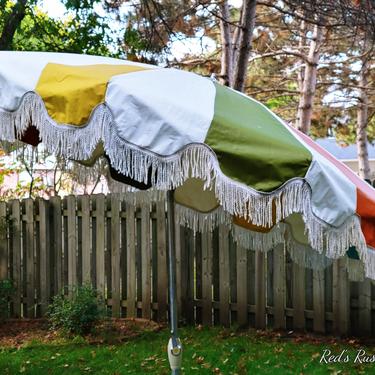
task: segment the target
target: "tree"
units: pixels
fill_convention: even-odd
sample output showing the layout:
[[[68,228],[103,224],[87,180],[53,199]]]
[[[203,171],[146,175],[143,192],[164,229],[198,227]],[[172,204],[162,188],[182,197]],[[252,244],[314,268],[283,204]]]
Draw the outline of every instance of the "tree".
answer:
[[[2,20],[1,24],[0,45],[0,50],[11,50],[13,46],[13,41],[15,33],[19,29],[22,22],[26,15],[27,9],[27,0],[18,0],[13,6],[9,6],[7,0],[2,0],[0,3],[0,9],[2,9]]]
[[[157,64],[158,63],[168,64],[168,59],[171,46],[173,42],[193,38],[202,31],[206,32],[209,27],[212,26],[211,1],[205,0],[141,0],[137,1],[121,0],[108,0],[105,2],[107,10],[115,15],[122,29],[122,38],[118,41],[120,46],[120,54],[128,59]]]
[[[231,20],[229,5],[227,0],[222,0],[219,4],[219,11],[221,38],[221,66],[220,79],[223,84],[234,88],[240,91],[244,91],[246,79],[248,71],[249,58],[251,51],[251,44],[255,26],[256,6],[256,0],[245,0],[239,13],[239,20],[235,21]]]
[[[167,54],[173,41],[193,37],[203,30],[205,34],[216,38],[215,32],[219,27],[221,34],[221,70],[219,76],[221,82],[240,91],[244,91],[248,69],[248,62],[251,49],[251,43],[255,25],[256,5],[256,0],[245,0],[239,11],[231,9],[227,0],[222,0],[215,2],[205,0],[195,1],[166,0],[156,1],[141,0],[137,2],[131,2],[124,0],[108,0],[106,3],[109,10],[115,12],[126,28],[124,35],[124,50],[126,57],[148,62],[167,62]],[[120,9],[125,3],[130,9],[122,19]],[[196,58],[188,64],[186,59],[182,64],[184,68],[196,63]],[[131,42],[129,48],[126,42]],[[203,59],[206,64],[208,59]]]
[[[107,20],[103,17],[99,16],[95,9],[94,5],[101,2],[98,0],[88,0],[82,1],[64,0],[67,12],[67,17],[60,19],[53,19],[39,9],[37,0],[19,0],[13,3],[5,0],[0,0],[0,50],[19,50],[65,52],[94,54],[103,55],[116,55],[116,49],[110,50],[108,46],[112,44],[112,38],[109,32],[110,29]]]
[[[239,34],[238,41],[238,53],[234,55],[234,70],[232,87],[239,91],[244,91],[247,74],[248,62],[251,50],[251,43],[253,35],[255,25],[256,5],[256,0],[244,0],[241,12],[241,17],[240,22],[238,26]],[[236,45],[237,43],[236,39],[235,41]]]
[[[317,24],[313,28],[312,39],[311,37],[308,55],[303,60],[304,66],[300,69],[303,69],[303,73],[300,73],[299,80],[301,94],[299,102],[296,123],[296,127],[303,132],[307,134],[310,132],[311,122],[313,110],[313,102],[316,90],[318,66],[321,49],[323,41],[323,27]],[[306,22],[302,21],[302,25]]]
[[[361,44],[362,46],[362,51],[361,66],[358,75],[358,102],[357,117],[356,136],[358,155],[358,168],[360,177],[370,180],[370,163],[369,163],[367,146],[368,142],[367,132],[367,128],[369,121],[369,100],[368,93],[369,75],[371,67],[371,60],[372,50],[368,50],[368,36],[365,34]]]
[[[51,18],[38,8],[38,2],[33,0],[26,1],[20,0],[13,2],[0,0],[0,49],[48,51],[65,52],[88,53],[103,55],[111,55],[116,53],[114,48],[110,50],[111,38],[108,32],[109,27],[106,19],[98,15],[93,7],[99,0],[90,0],[80,1],[68,0],[64,1],[68,14],[66,18],[57,20]],[[45,184],[45,177],[35,170],[35,164],[44,160],[49,156],[42,149],[24,145],[18,147],[16,151],[12,150],[16,159],[15,163],[3,162],[3,149],[0,154],[0,190],[2,199],[9,198],[18,198],[26,196],[34,197],[42,193],[46,195],[56,195],[62,185],[65,189],[73,177],[68,175],[72,168],[67,168],[72,164],[65,160],[57,158],[53,168],[54,174],[53,182],[51,186]],[[5,176],[12,174],[18,174],[25,171],[29,177],[29,181],[19,181],[14,192],[3,185]]]

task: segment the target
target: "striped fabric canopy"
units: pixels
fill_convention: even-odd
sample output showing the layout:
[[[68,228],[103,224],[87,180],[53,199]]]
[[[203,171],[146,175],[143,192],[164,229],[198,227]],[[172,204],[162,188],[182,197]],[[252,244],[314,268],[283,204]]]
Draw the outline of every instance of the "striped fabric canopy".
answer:
[[[192,73],[109,58],[81,55],[27,52],[0,52],[0,139],[13,142],[17,139],[35,145],[41,141],[49,151],[91,165],[99,156],[106,155],[114,177],[143,188],[152,187],[157,190],[176,189],[175,196],[179,221],[197,230],[209,230],[219,224],[230,226],[237,242],[251,249],[265,251],[283,242],[295,261],[310,267],[325,267],[332,259],[347,255],[361,260],[363,274],[375,280],[375,190],[360,179],[355,174],[306,136],[286,124],[259,102],[208,79]],[[358,262],[348,261],[352,277],[358,270]]]

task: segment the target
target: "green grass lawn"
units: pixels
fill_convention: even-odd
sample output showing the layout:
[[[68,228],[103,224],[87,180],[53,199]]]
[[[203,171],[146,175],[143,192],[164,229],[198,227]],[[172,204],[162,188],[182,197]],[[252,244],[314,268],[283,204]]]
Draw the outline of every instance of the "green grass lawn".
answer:
[[[338,343],[331,339],[316,340],[297,337],[285,337],[274,334],[259,334],[253,331],[232,331],[219,328],[203,328],[185,327],[180,331],[184,346],[183,374],[324,374],[375,374],[375,367],[374,363],[353,364],[358,349],[362,348],[372,355],[375,350],[352,341]],[[0,374],[33,374],[37,375],[62,374],[170,374],[165,349],[168,338],[168,331],[164,329],[158,332],[148,332],[121,344],[112,345],[100,344],[87,344],[83,338],[56,341],[49,344],[33,341],[19,348],[0,348]],[[349,363],[327,364],[318,363],[325,348],[337,355],[343,350],[348,350]]]

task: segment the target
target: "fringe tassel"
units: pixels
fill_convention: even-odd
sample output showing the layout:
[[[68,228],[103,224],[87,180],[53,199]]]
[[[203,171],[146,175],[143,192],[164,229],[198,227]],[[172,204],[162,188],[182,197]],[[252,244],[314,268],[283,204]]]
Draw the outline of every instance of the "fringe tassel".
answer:
[[[220,207],[208,213],[202,213],[195,211],[191,209],[178,204],[175,204],[175,217],[178,224],[192,229],[194,233],[201,232],[211,232],[218,226],[223,224],[230,227],[232,220],[231,215],[226,212]]]
[[[286,249],[289,253],[293,262],[303,267],[315,270],[319,270],[324,269],[333,263],[333,259],[328,258],[325,254],[321,254],[309,246],[298,242],[294,238],[290,232],[286,234],[287,240],[285,245]]]
[[[242,247],[256,251],[262,251],[266,252],[274,248],[279,244],[284,243],[285,230],[283,225],[279,224],[274,227],[270,232],[266,233],[261,233],[248,230],[233,224],[232,230],[233,234],[233,238],[235,242]]]

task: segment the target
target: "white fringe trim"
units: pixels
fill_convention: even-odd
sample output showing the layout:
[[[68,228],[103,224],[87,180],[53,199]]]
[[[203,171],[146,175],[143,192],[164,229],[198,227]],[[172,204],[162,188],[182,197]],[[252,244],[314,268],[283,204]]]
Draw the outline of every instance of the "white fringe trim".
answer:
[[[223,224],[230,227],[232,222],[232,216],[219,207],[208,213],[202,213],[186,207],[176,203],[175,208],[175,215],[176,221],[179,225],[186,226],[191,229],[192,229],[194,233],[201,232],[211,232],[218,226]]]
[[[112,166],[121,173],[139,182],[150,183],[157,190],[169,190],[178,187],[189,177],[197,178],[205,181],[205,188],[213,189],[218,200],[225,212],[245,218],[260,226],[271,227],[274,219],[272,213],[274,205],[276,209],[276,224],[294,212],[302,214],[310,246],[320,254],[324,254],[329,258],[337,258],[344,255],[349,246],[355,246],[364,265],[366,276],[375,279],[375,254],[368,252],[360,226],[359,218],[355,216],[350,218],[339,228],[334,228],[314,216],[311,207],[311,191],[304,179],[298,178],[290,180],[272,193],[261,193],[243,184],[233,181],[222,173],[214,152],[205,144],[190,144],[180,151],[170,156],[161,156],[140,148],[118,137],[117,126],[109,109],[105,104],[97,105],[85,126],[58,125],[49,117],[42,99],[35,92],[28,92],[24,96],[18,109],[14,112],[0,111],[0,139],[12,142],[19,138],[31,123],[39,130],[41,140],[49,152],[76,160],[89,159],[99,142],[103,143],[105,152],[109,156]],[[218,216],[214,214],[201,219],[195,216],[188,219],[192,228],[205,226],[210,228],[218,222],[227,221],[227,217],[221,214]],[[274,243],[281,238],[272,231],[261,241],[259,236],[248,237],[255,247],[260,247],[260,242],[265,245]],[[149,172],[151,177],[149,182]]]

